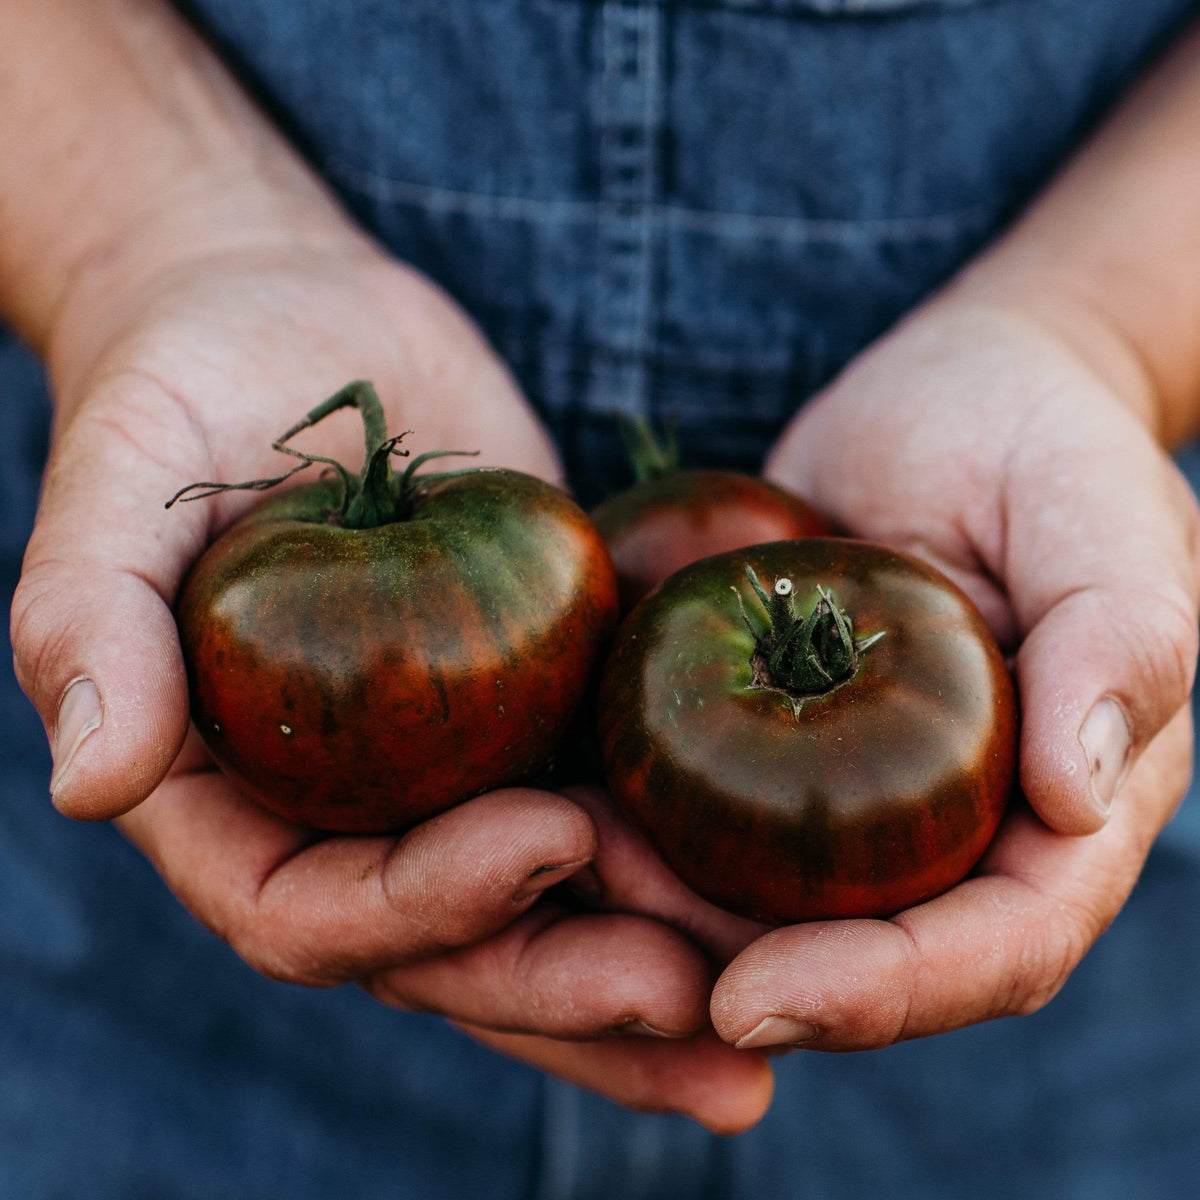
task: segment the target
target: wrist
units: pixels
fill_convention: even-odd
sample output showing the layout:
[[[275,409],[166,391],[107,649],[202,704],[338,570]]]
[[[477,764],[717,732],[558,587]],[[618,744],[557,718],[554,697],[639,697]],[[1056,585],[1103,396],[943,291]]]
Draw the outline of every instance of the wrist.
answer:
[[[182,277],[215,269],[225,262],[260,263],[264,269],[286,257],[329,255],[378,257],[379,251],[342,211],[317,180],[298,170],[282,178],[240,166],[191,172],[131,210],[122,221],[107,224],[77,255],[35,343],[47,363],[58,403],[69,407],[112,342],[168,297],[173,284]]]
[[[7,0],[0,7],[0,66],[5,102],[0,118],[0,312],[43,357],[51,357],[68,309],[99,279],[119,297],[130,290],[131,280],[188,255],[218,253],[237,242],[256,244],[294,235],[299,226],[346,224],[313,176],[166,0]]]

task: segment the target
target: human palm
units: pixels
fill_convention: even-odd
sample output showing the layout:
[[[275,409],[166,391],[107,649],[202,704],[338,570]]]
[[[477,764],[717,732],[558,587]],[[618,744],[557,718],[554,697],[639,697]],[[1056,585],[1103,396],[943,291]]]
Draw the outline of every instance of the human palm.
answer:
[[[322,837],[264,812],[236,792],[188,729],[188,697],[171,605],[189,564],[255,497],[236,491],[166,511],[163,501],[195,480],[237,481],[279,473],[290,465],[270,444],[318,401],[355,376],[374,380],[393,430],[412,428],[414,448],[479,450],[481,460],[560,480],[556,454],[510,377],[463,314],[437,289],[356,236],[322,247],[247,247],[180,262],[141,281],[134,291],[72,297],[52,362],[58,412],[42,504],[12,612],[19,678],[46,718],[55,751],[54,800],[71,817],[116,819],[188,908],[258,970],[274,977],[318,986],[356,980],[386,1003],[447,1014],[515,1054],[641,1107],[678,1107],[719,1128],[737,1128],[761,1114],[771,1088],[766,1067],[708,1038],[660,1042],[629,1031],[685,1039],[705,1026],[710,967],[697,949],[662,923],[640,916],[574,914],[542,895],[591,859],[596,835],[587,814],[563,797],[526,787],[482,795],[397,837]],[[294,442],[353,466],[361,455],[361,427],[348,412]]]
[[[971,595],[1013,658],[1022,707],[1019,799],[973,876],[942,896],[885,920],[825,921],[771,930],[723,914],[687,891],[594,792],[578,794],[602,831],[595,869],[606,907],[654,914],[689,934],[725,967],[710,1002],[714,1026],[729,1043],[758,1047],[800,1044],[822,1049],[865,1049],[1006,1014],[1032,1011],[1052,997],[1128,896],[1155,836],[1177,806],[1191,771],[1191,730],[1187,700],[1196,658],[1197,516],[1190,490],[1146,429],[1099,374],[1050,331],[1015,313],[945,301],[919,313],[862,357],[788,427],[767,463],[767,476],[806,495],[852,533],[913,552],[940,567]]]

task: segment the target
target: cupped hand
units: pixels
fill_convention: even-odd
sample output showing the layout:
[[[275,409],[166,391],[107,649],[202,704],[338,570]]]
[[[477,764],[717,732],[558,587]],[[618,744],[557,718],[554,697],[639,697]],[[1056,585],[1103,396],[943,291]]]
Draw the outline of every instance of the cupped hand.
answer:
[[[394,431],[412,427],[413,448],[479,450],[480,460],[559,480],[557,456],[510,377],[460,310],[428,281],[396,263],[317,200],[292,227],[277,219],[254,227],[255,204],[229,204],[216,208],[239,219],[191,247],[154,228],[106,250],[83,270],[61,308],[48,346],[57,417],[40,509],[11,614],[17,674],[44,719],[54,752],[53,799],[62,813],[84,819],[116,818],[187,907],[257,969],[273,977],[320,986],[355,979],[386,1003],[448,1015],[518,1056],[639,1107],[682,1110],[718,1129],[737,1129],[757,1119],[769,1100],[770,1074],[762,1059],[744,1060],[704,1031],[712,968],[679,934],[646,917],[573,913],[541,896],[591,858],[596,835],[587,815],[561,796],[513,788],[477,798],[398,837],[321,837],[263,812],[234,791],[189,732],[187,690],[171,605],[189,564],[254,498],[238,492],[165,511],[163,502],[185,484],[200,480],[238,481],[279,473],[293,463],[271,451],[270,443],[318,401],[354,377],[374,380]],[[294,443],[353,465],[361,453],[361,430],[350,412]]]
[[[576,797],[592,811],[602,838],[593,866],[607,908],[654,914],[694,938],[725,966],[710,1001],[714,1027],[727,1042],[742,1047],[802,1046],[832,1050],[865,1049],[1038,1008],[1051,998],[1128,897],[1156,835],[1174,811],[1189,782],[1192,747],[1188,698],[1196,657],[1198,589],[1196,508],[1188,487],[1141,422],[1095,370],[1032,317],[946,300],[918,313],[854,364],[787,429],[767,464],[769,477],[804,494],[852,533],[913,552],[940,567],[971,595],[1014,658],[1022,712],[1019,771],[1022,794],[973,876],[940,897],[885,920],[822,921],[768,931],[722,913],[690,893],[594,794]]]

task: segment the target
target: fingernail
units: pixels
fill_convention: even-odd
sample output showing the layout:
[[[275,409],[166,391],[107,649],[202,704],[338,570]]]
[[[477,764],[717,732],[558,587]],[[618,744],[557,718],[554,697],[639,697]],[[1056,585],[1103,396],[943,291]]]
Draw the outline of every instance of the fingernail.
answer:
[[[1131,737],[1127,719],[1121,706],[1112,698],[1104,698],[1096,703],[1088,714],[1079,730],[1078,738],[1086,753],[1089,767],[1091,792],[1094,805],[1103,816],[1107,817],[1128,765]]]
[[[794,1045],[811,1040],[817,1036],[818,1030],[811,1024],[780,1016],[770,1016],[763,1020],[751,1031],[736,1042],[735,1047],[739,1049],[756,1049],[771,1046]]]
[[[81,745],[88,736],[101,725],[102,709],[99,693],[94,683],[86,677],[79,677],[69,683],[60,701],[55,725],[52,748],[53,768],[50,784],[51,796],[57,792]]]
[[[536,869],[513,895],[512,900],[513,904],[522,904],[538,896],[551,887],[567,878],[579,869],[588,859],[582,859],[562,864],[549,864]]]
[[[639,1019],[624,1024],[618,1027],[617,1032],[639,1036],[662,1039],[669,1039],[676,1036],[658,1029]]]

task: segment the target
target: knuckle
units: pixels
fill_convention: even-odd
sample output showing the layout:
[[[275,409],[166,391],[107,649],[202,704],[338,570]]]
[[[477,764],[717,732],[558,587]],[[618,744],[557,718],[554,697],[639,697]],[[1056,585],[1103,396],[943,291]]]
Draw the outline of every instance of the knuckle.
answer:
[[[379,866],[378,878],[382,901],[401,943],[414,958],[458,949],[478,941],[480,937],[511,921],[522,909],[512,899],[525,873],[507,866],[502,870],[483,864],[472,864],[476,869],[463,869],[462,863],[445,863],[419,827],[396,842]]]
[[[424,1000],[410,987],[406,987],[404,978],[397,972],[391,971],[373,976],[362,981],[362,987],[376,1000],[388,1007],[402,1011],[417,1013],[430,1013],[439,1011],[435,1006]]]
[[[478,920],[468,906],[453,901],[442,889],[426,886],[412,886],[412,880],[398,878],[399,874],[394,865],[400,849],[399,844],[381,870],[380,886],[385,906],[408,954],[415,957],[444,952],[466,945],[479,935]]]
[[[1157,587],[1131,589],[1119,595],[1107,594],[1100,614],[1105,628],[1114,633],[1132,670],[1126,694],[1122,696],[1140,723],[1150,727],[1143,730],[1143,738],[1157,731],[1163,717],[1175,712],[1191,690],[1200,644],[1200,630],[1196,604],[1183,584],[1165,583]]]
[[[250,929],[240,928],[235,931],[231,930],[225,935],[228,943],[237,955],[255,972],[266,977],[282,981],[290,981],[290,975],[285,964],[277,953],[266,946]]]
[[[442,896],[431,894],[417,897],[410,896],[402,901],[389,897],[389,909],[403,935],[403,945],[410,956],[419,957],[451,951],[473,942],[480,934],[479,922],[474,913]]]
[[[1062,988],[1075,964],[1069,961],[1065,953],[1056,963],[1044,961],[1041,966],[1038,979],[1025,986],[1014,996],[999,1006],[999,1015],[1009,1014],[1025,1016],[1032,1015],[1046,1006]]]
[[[1031,1015],[1045,1007],[1059,992],[1098,934],[1104,922],[1094,913],[1079,906],[1062,904],[1054,924],[1040,940],[1035,940],[1019,960],[1018,969],[998,1007],[999,1014]]]
[[[898,939],[898,975],[896,985],[889,991],[895,1001],[890,1005],[879,1005],[873,1043],[880,1046],[889,1045],[913,1036],[915,1012],[914,1000],[921,982],[922,952],[917,940],[906,920],[894,919],[892,923],[898,927],[903,936]]]
[[[1200,640],[1200,628],[1197,624],[1195,607],[1180,590],[1171,589],[1160,594],[1159,602],[1144,635],[1147,672],[1161,695],[1170,697],[1173,712],[1191,689]]]
[[[49,563],[40,563],[29,567],[22,576],[13,596],[10,613],[10,633],[17,679],[27,693],[45,698],[49,681],[55,677],[67,648],[66,626],[48,620],[50,614],[64,611],[59,601],[64,598]]]
[[[224,933],[225,939],[237,955],[258,974],[275,981],[316,987],[325,986],[337,981],[331,978],[310,955],[306,955],[296,947],[281,945],[277,938],[270,936],[258,920],[251,917],[241,919]]]

